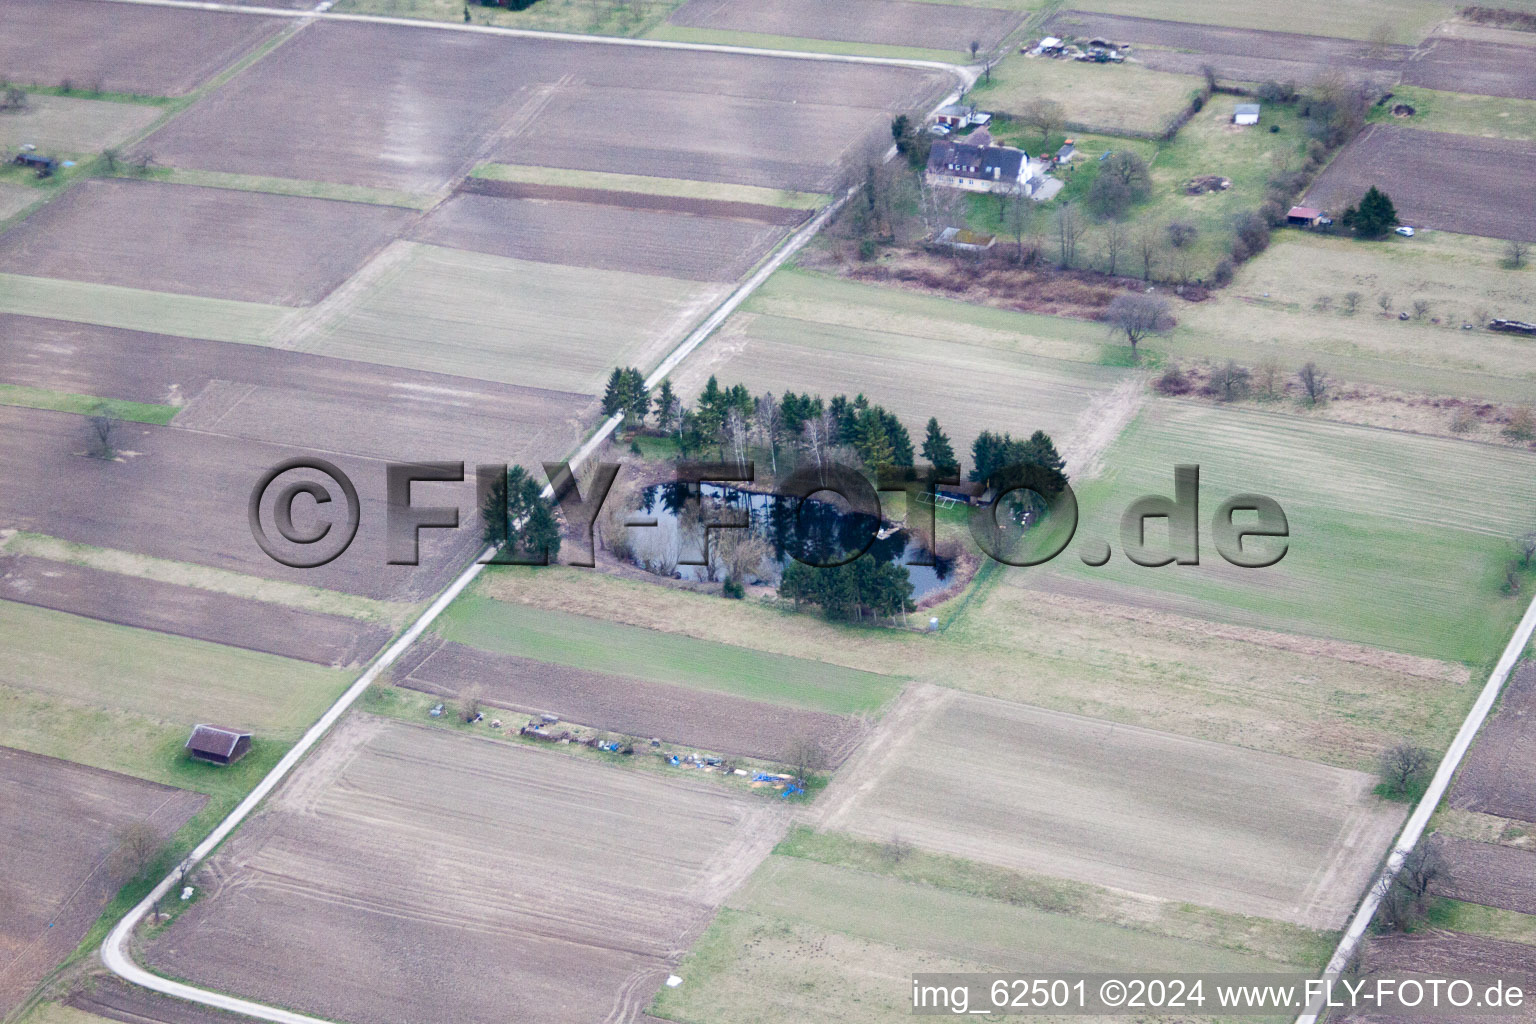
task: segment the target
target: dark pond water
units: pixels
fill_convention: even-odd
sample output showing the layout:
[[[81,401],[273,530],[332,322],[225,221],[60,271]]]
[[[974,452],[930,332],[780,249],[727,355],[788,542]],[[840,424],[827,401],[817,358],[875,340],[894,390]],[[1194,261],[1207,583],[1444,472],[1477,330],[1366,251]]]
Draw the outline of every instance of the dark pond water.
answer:
[[[709,520],[750,518],[746,529],[766,542],[770,554],[759,573],[747,581],[777,585],[783,569],[792,561],[791,551],[807,553],[811,559],[824,563],[838,560],[843,553],[860,548],[872,531],[877,536],[864,556],[906,565],[916,601],[947,584],[955,568],[953,559],[933,558],[934,565],[908,564],[924,553],[907,532],[860,513],[846,511],[827,501],[788,498],[714,484],[694,485],[664,482],[644,489],[634,519],[655,518],[657,526],[632,528],[628,532],[634,561],[644,569],[698,582],[709,579],[707,566],[682,563],[702,560],[702,530],[698,524],[701,511]],[[710,530],[712,551],[722,534],[730,531]],[[687,502],[689,486],[694,487],[694,501]]]

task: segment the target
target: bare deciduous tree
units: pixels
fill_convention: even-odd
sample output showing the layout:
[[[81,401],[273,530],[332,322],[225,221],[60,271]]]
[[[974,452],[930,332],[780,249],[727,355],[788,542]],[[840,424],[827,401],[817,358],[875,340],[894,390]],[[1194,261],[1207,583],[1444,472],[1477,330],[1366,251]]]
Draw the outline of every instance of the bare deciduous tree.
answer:
[[[1359,304],[1363,297],[1362,293],[1358,291],[1349,291],[1343,296],[1342,305],[1343,311],[1348,315],[1354,315],[1358,308]]]
[[[162,841],[158,832],[147,822],[141,820],[119,827],[114,836],[117,844],[109,858],[109,872],[120,886],[140,877],[151,865],[162,847]]]
[[[1297,380],[1301,387],[1305,404],[1309,406],[1315,406],[1327,399],[1328,387],[1328,382],[1326,374],[1312,362],[1308,362],[1297,372]]]
[[[93,438],[93,446],[89,453],[92,457],[105,460],[114,460],[117,454],[115,442],[122,421],[107,404],[98,402],[93,406],[89,421]]]
[[[1147,222],[1136,231],[1133,244],[1135,254],[1141,265],[1144,280],[1150,281],[1152,271],[1159,259],[1161,247],[1161,237],[1157,227]]]
[[[764,447],[769,451],[772,474],[777,477],[777,456],[779,448],[783,441],[784,430],[781,407],[772,392],[765,392],[757,401],[755,413],[756,429]]]
[[[459,700],[459,710],[462,720],[467,723],[473,722],[481,715],[483,702],[483,690],[479,685],[471,684],[461,692]]]
[[[1131,292],[1121,292],[1114,297],[1106,312],[1105,318],[1115,332],[1123,334],[1132,349],[1133,358],[1137,356],[1139,343],[1148,336],[1165,332],[1174,325],[1167,300],[1159,295]]]
[[[899,834],[893,836],[880,846],[880,856],[887,863],[893,866],[898,865],[907,860],[912,855],[912,844],[904,839]]]
[[[1128,229],[1118,221],[1112,220],[1106,224],[1100,240],[1105,272],[1111,276],[1117,275],[1119,262],[1130,241]]]
[[[1024,254],[1024,239],[1030,227],[1033,212],[1032,201],[1022,188],[1015,188],[1008,194],[1007,219],[1009,229],[1016,239],[1015,262],[1022,263]]]
[[[1426,749],[1404,740],[1394,745],[1383,754],[1381,760],[1381,771],[1383,782],[1391,792],[1401,795],[1409,792],[1423,776],[1431,762],[1431,756]]]
[[[730,446],[733,459],[737,466],[744,466],[747,461],[747,455],[749,450],[750,432],[749,424],[740,409],[733,407],[727,411],[723,429],[726,440]]]
[[[784,768],[786,774],[790,774],[798,785],[804,788],[820,772],[825,770],[828,764],[828,759],[824,748],[819,740],[813,737],[802,737],[792,743],[786,754]]]
[[[1525,534],[1516,539],[1516,546],[1520,556],[1520,568],[1529,569],[1536,558],[1536,530]]]
[[[1519,269],[1525,266],[1529,251],[1529,245],[1526,241],[1512,239],[1507,241],[1504,249],[1505,257],[1504,261],[1506,266],[1511,269]]]
[[[1279,398],[1283,390],[1282,378],[1283,369],[1279,361],[1273,357],[1266,357],[1255,366],[1252,379],[1253,389],[1259,397],[1265,400],[1273,400]]]
[[[1041,145],[1045,146],[1051,134],[1063,125],[1066,116],[1065,109],[1059,101],[1041,97],[1035,97],[1021,105],[1018,115],[1019,121],[1039,131],[1041,135]]]
[[[1416,320],[1421,320],[1425,318],[1429,312],[1431,305],[1426,299],[1415,299],[1412,304],[1412,309],[1413,315]]]
[[[1450,871],[1439,846],[1428,839],[1422,841],[1405,856],[1399,875],[1404,887],[1415,896],[1421,899],[1429,895],[1431,888],[1438,883],[1442,886],[1451,883]]]
[[[1055,233],[1058,241],[1059,265],[1064,269],[1068,269],[1075,265],[1077,256],[1077,245],[1087,227],[1074,206],[1069,203],[1059,207],[1055,217]]]
[[[1224,364],[1218,367],[1211,373],[1210,386],[1219,400],[1225,402],[1234,401],[1243,397],[1249,392],[1251,373],[1231,359]]]
[[[1383,313],[1390,313],[1393,301],[1392,296],[1388,293],[1381,293],[1376,300]]]

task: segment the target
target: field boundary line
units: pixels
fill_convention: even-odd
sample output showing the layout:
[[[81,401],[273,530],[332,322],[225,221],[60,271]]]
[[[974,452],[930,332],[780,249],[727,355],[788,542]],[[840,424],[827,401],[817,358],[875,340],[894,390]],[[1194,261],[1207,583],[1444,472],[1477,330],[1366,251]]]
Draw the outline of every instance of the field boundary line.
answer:
[[[1509,675],[1536,631],[1536,598],[1533,598],[1490,676],[1443,758],[1425,793],[1408,819],[1383,868],[1368,890],[1324,971],[1324,978],[1339,977],[1355,953],[1387,889],[1392,885],[1408,854],[1421,839],[1431,817],[1448,790],[1451,780],[1493,707]],[[1296,1019],[1295,1024],[1317,1024],[1322,996]]]
[[[205,0],[105,0],[105,2],[145,5],[302,20],[346,21],[445,31],[467,32],[508,37],[609,45],[741,54],[745,55],[892,66],[943,71],[957,76],[968,89],[980,73],[972,67],[933,60],[792,50],[613,36],[588,35],[577,33],[434,21],[396,16],[338,12],[327,9],[291,9],[238,5]]]
[[[129,951],[134,931],[153,906],[232,833],[327,733],[388,667],[398,660],[481,572],[493,550],[488,546],[342,694],[227,817],[110,930],[100,949],[103,965],[126,982],[172,997],[280,1024],[329,1024],[326,1020],[164,978],[138,965]],[[707,338],[778,269],[806,244],[860,187],[855,185],[780,245],[777,251],[711,313],[645,378],[648,387],[656,385]],[[569,460],[575,468],[589,458],[620,427],[622,413],[606,419]],[[553,497],[553,488],[546,484],[542,496]],[[112,0],[116,2],[138,2],[142,0]]]

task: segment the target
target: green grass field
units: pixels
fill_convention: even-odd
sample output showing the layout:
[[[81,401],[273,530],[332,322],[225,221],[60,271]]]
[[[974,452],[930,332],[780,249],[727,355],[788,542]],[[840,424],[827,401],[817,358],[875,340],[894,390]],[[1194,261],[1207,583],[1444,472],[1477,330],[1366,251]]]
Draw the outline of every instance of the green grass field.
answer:
[[[1531,141],[1536,140],[1536,101],[1531,100],[1466,94],[1433,90],[1407,85],[1393,87],[1393,98],[1385,104],[1373,106],[1368,117],[1369,121],[1458,134]],[[1397,104],[1409,104],[1416,111],[1410,118],[1400,118],[1390,112]]]
[[[1182,326],[1169,337],[1151,340],[1148,347],[1172,355],[1237,360],[1248,365],[1272,355],[1292,370],[1311,359],[1343,380],[1432,393],[1488,397],[1526,403],[1536,396],[1536,369],[1529,340],[1482,330],[1462,331],[1459,325],[1491,315],[1527,320],[1536,317],[1536,267],[1512,270],[1503,267],[1503,245],[1495,240],[1427,231],[1416,237],[1371,243],[1286,229],[1277,233],[1269,249],[1240,268],[1232,285],[1203,303],[1176,307]],[[1398,319],[1417,299],[1431,303],[1424,321]],[[1357,312],[1345,313],[1346,295],[1359,294]],[[1383,315],[1377,298],[1388,295],[1391,315]]]
[[[728,286],[519,260],[413,243],[395,243],[406,247],[403,260],[342,306],[333,310],[296,347],[312,353],[559,390],[594,393],[615,365],[653,366],[728,290]]]
[[[1342,639],[1479,667],[1498,655],[1524,605],[1499,593],[1515,536],[1536,527],[1536,456],[1518,450],[1332,423],[1289,414],[1160,401],[1149,406],[1104,457],[1106,474],[1079,493],[1083,514],[1076,544],[1107,540],[1117,556],[1103,568],[1086,568],[1071,551],[1050,564],[1051,574],[1076,586],[1137,603],[1272,629]],[[1204,520],[1201,566],[1146,568],[1131,564],[1122,553],[1118,522],[1121,511],[1142,494],[1171,494],[1173,466],[1201,465],[1202,515],[1209,517],[1225,496],[1256,491],[1278,500],[1290,518],[1290,551],[1279,565],[1263,571],[1232,568],[1216,555]]]
[[[473,170],[472,176],[491,180],[689,198],[758,204],[793,209],[817,209],[829,202],[830,196],[756,186],[594,171],[585,171],[512,164],[482,163]]]
[[[147,128],[162,112],[158,106],[29,93],[26,110],[7,112],[0,116],[0,147],[10,152],[25,144],[35,145],[39,152],[49,155],[72,155],[92,154],[119,144]]]
[[[1236,971],[1306,970],[1312,962],[1280,964],[1265,957],[1132,928],[1006,902],[795,856],[772,856],[731,899],[677,970],[685,983],[659,993],[650,1012],[673,1021],[725,1024],[832,1019],[860,1024],[909,1015],[912,972],[1180,970]]]
[[[937,416],[958,447],[967,447],[983,428],[1026,436],[1039,428],[1058,436],[1070,431],[1089,404],[1125,378],[1125,371],[1102,365],[1110,339],[1102,325],[993,309],[798,271],[780,272],[674,376],[680,394],[692,398],[713,373],[724,383],[745,382],[754,393],[813,390],[828,398],[837,393],[862,394],[900,416],[919,442],[928,417]]]
[[[102,410],[119,419],[161,425],[169,423],[179,410],[177,407],[102,398],[96,396],[59,392],[31,387],[0,383],[0,404],[90,415]]]
[[[455,601],[433,627],[444,638],[491,651],[590,670],[840,714],[877,711],[901,689],[904,679],[789,656],[765,654],[751,648],[697,639],[570,614],[541,610],[473,595]]]
[[[1536,945],[1536,916],[1504,909],[1463,902],[1441,897],[1433,900],[1428,909],[1426,921],[1432,927],[1485,936],[1500,940]]]
[[[295,312],[289,308],[254,303],[151,291],[109,285],[0,273],[0,312],[73,321],[219,341],[260,344],[268,342]]]
[[[261,729],[266,737],[295,738],[343,690],[349,673],[298,661],[147,630],[135,629],[21,604],[0,601],[0,629],[8,638],[8,656],[0,670],[0,684],[179,724],[218,722]]]
[[[1121,132],[1158,133],[1203,84],[1196,77],[1154,71],[1137,64],[1103,65],[1046,58],[1034,58],[1015,53],[1005,58],[992,72],[992,82],[979,81],[970,95],[975,102],[989,110],[1016,114],[1028,100],[1043,97],[1061,102],[1069,122],[1083,130],[1113,134]]]
[[[1301,0],[1284,8],[1283,25],[1277,23],[1275,7],[1260,0],[1237,0],[1225,3],[1213,3],[1197,0],[1074,0],[1074,5],[1080,9],[1126,16],[1274,31],[1370,40],[1384,31],[1390,43],[1417,44],[1436,23],[1452,16],[1457,5],[1449,0],[1356,0],[1343,4],[1320,0]],[[1520,7],[1522,0],[1515,0],[1505,6]]]

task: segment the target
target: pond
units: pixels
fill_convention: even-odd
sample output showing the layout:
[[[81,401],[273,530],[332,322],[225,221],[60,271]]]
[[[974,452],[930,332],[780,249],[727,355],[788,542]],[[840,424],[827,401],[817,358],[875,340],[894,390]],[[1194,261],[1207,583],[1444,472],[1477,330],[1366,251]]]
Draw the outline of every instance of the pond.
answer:
[[[815,499],[800,499],[712,484],[661,483],[643,489],[632,521],[654,517],[656,527],[631,527],[628,531],[632,560],[640,567],[660,575],[702,582],[711,579],[709,566],[684,563],[702,560],[701,511],[712,521],[747,518],[750,524],[741,530],[710,529],[710,547],[717,580],[726,576],[719,564],[738,534],[760,539],[765,555],[756,571],[747,573],[746,582],[777,586],[784,568],[792,561],[791,551],[806,552],[815,562],[835,562],[842,553],[858,549],[873,531],[876,535],[864,557],[906,564],[915,602],[947,585],[956,569],[955,560],[932,556],[933,565],[909,564],[925,554],[923,548],[906,531],[862,513],[846,511],[832,503]],[[693,501],[687,501],[690,487],[695,488]]]

